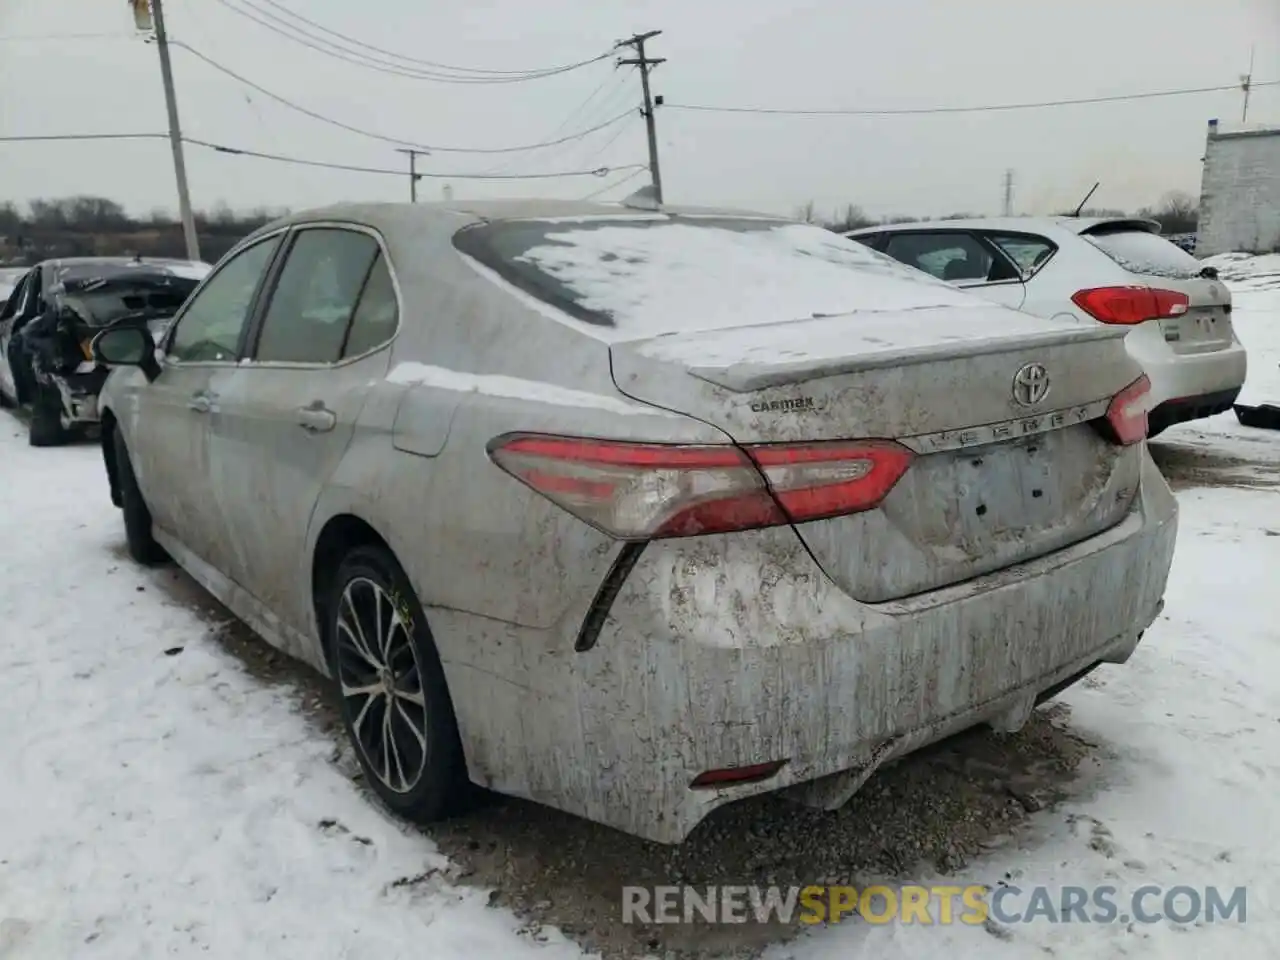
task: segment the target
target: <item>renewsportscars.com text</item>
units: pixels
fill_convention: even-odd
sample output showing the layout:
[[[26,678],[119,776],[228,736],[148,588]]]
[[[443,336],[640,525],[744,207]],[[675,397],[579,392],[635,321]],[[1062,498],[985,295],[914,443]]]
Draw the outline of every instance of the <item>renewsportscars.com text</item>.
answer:
[[[799,887],[721,886],[691,886],[623,887],[622,922],[652,924],[691,923],[741,923],[824,924],[856,919],[875,924],[980,925],[991,922],[1003,925],[1034,923],[1245,923],[1247,916],[1247,893],[1244,887],[1143,886],[1124,892],[1113,886],[927,886],[813,886]]]

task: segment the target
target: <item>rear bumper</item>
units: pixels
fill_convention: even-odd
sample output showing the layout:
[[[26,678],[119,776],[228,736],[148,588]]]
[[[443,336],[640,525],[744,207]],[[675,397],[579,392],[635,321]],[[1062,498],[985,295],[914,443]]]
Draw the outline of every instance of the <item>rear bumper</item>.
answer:
[[[1224,349],[1200,354],[1177,354],[1163,341],[1153,345],[1148,331],[1142,330],[1144,340],[1138,341],[1132,333],[1126,341],[1132,355],[1139,361],[1152,384],[1152,402],[1159,406],[1171,401],[1221,394],[1231,391],[1238,393],[1244,383],[1247,372],[1247,351],[1237,340]]]
[[[1187,397],[1182,397],[1167,401],[1156,406],[1149,414],[1150,434],[1154,434],[1170,426],[1180,423],[1212,416],[1231,410],[1240,392],[1240,386],[1231,389]]]
[[[1150,457],[1144,456],[1141,492],[1127,518],[1108,531],[1051,555],[919,597],[871,606],[858,603],[834,586],[786,528],[684,541],[655,542],[646,548],[620,590],[595,646],[583,653],[572,652],[575,623],[557,636],[508,628],[497,654],[464,663],[445,663],[473,780],[507,793],[522,795],[659,842],[679,842],[714,808],[745,796],[787,788],[796,799],[828,807],[840,806],[881,763],[978,722],[1014,730],[1026,720],[1037,698],[1099,662],[1125,662],[1160,609],[1175,544],[1177,505]],[[690,783],[700,772],[785,759],[786,765],[768,781],[719,789],[691,789]],[[441,628],[485,630],[476,618],[451,623],[442,611]]]

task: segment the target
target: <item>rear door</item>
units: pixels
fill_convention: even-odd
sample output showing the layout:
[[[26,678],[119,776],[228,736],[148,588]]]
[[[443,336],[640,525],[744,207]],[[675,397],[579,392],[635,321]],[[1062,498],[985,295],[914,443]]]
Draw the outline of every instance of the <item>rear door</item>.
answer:
[[[1021,306],[1026,295],[1019,269],[1000,248],[976,232],[964,230],[893,231],[880,249],[893,258],[992,301],[1015,309]]]
[[[386,376],[390,357],[389,344],[398,326],[399,307],[390,265],[377,235],[350,225],[319,225],[296,229],[251,339],[247,360],[235,372],[220,399],[220,413],[211,438],[213,494],[234,533],[231,577],[267,608],[297,630],[306,629],[309,594],[298,587],[308,579],[304,545],[312,512],[323,488],[348,448],[370,384]]]
[[[1216,277],[1204,275],[1204,266],[1194,257],[1157,233],[1145,221],[1114,221],[1099,224],[1085,231],[1083,237],[1133,276],[1133,282],[1186,294],[1190,301],[1187,312],[1181,316],[1156,320],[1171,350],[1178,354],[1204,354],[1226,349],[1234,342],[1230,293]]]

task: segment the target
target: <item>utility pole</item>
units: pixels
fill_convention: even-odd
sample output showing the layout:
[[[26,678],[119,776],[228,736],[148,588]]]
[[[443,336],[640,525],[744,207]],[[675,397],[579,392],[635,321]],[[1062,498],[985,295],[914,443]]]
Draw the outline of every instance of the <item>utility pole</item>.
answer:
[[[416,171],[416,158],[420,155],[429,155],[428,151],[419,149],[405,148],[397,148],[397,151],[408,155],[409,159],[410,196],[412,204],[417,202],[417,183],[421,178]]]
[[[1013,192],[1014,172],[1011,168],[1005,171],[1004,182],[1003,216],[1010,217],[1013,215]]]
[[[182,138],[173,80],[167,35],[161,0],[150,0],[168,117],[169,135],[177,185],[180,213],[188,259],[200,260],[199,244],[189,193]]]
[[[1247,122],[1247,115],[1249,104],[1254,58],[1256,51],[1256,47],[1251,46],[1250,59],[1248,73],[1241,76],[1241,87],[1243,94],[1242,123]]]
[[[654,107],[662,104],[662,97],[653,98],[651,94],[649,75],[651,68],[665,62],[665,58],[647,58],[645,51],[645,42],[661,34],[661,30],[652,30],[619,42],[617,47],[628,46],[635,48],[637,57],[618,61],[620,65],[634,65],[639,67],[641,78],[644,103],[642,113],[646,122],[650,171],[654,192],[654,199],[659,206],[663,203],[663,194],[659,163]]]

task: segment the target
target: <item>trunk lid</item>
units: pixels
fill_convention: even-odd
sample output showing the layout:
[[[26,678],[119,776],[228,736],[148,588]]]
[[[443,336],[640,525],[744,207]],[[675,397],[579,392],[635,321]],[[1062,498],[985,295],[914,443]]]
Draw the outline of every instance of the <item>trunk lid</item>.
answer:
[[[872,439],[897,441],[917,454],[905,473],[878,505],[862,512],[796,524],[795,530],[830,577],[862,602],[890,601],[967,579],[1074,543],[1120,521],[1137,490],[1142,445],[1123,447],[1105,441],[1090,421],[1104,416],[1110,400],[1142,373],[1123,347],[1125,328],[1047,320],[993,304],[820,228],[766,218],[678,212],[597,215],[592,208],[559,220],[516,219],[472,224],[455,233],[452,243],[529,306],[606,343],[614,382],[624,395],[714,425],[739,444]]]
[[[796,526],[796,530],[828,575],[855,598],[872,603],[900,599],[968,579],[1065,547],[1107,529],[1124,518],[1138,487],[1139,454],[1105,440],[1091,421],[1104,417],[1111,398],[1140,375],[1123,348],[1124,328],[1057,323],[976,301],[963,305],[879,312],[664,336],[611,346],[615,382],[628,396],[705,420],[741,444],[866,438],[895,439],[918,454],[908,471],[877,509]],[[1027,368],[1038,367],[1047,391],[1027,387]]]
[[[1187,312],[1180,316],[1156,321],[1172,351],[1179,354],[1209,353],[1230,347],[1234,341],[1230,291],[1217,279],[1216,271],[1208,270],[1190,254],[1158,233],[1158,225],[1148,221],[1136,220],[1103,221],[1086,229],[1080,234],[1132,276],[1133,282],[1154,288],[1170,290],[1185,294],[1190,300]]]

